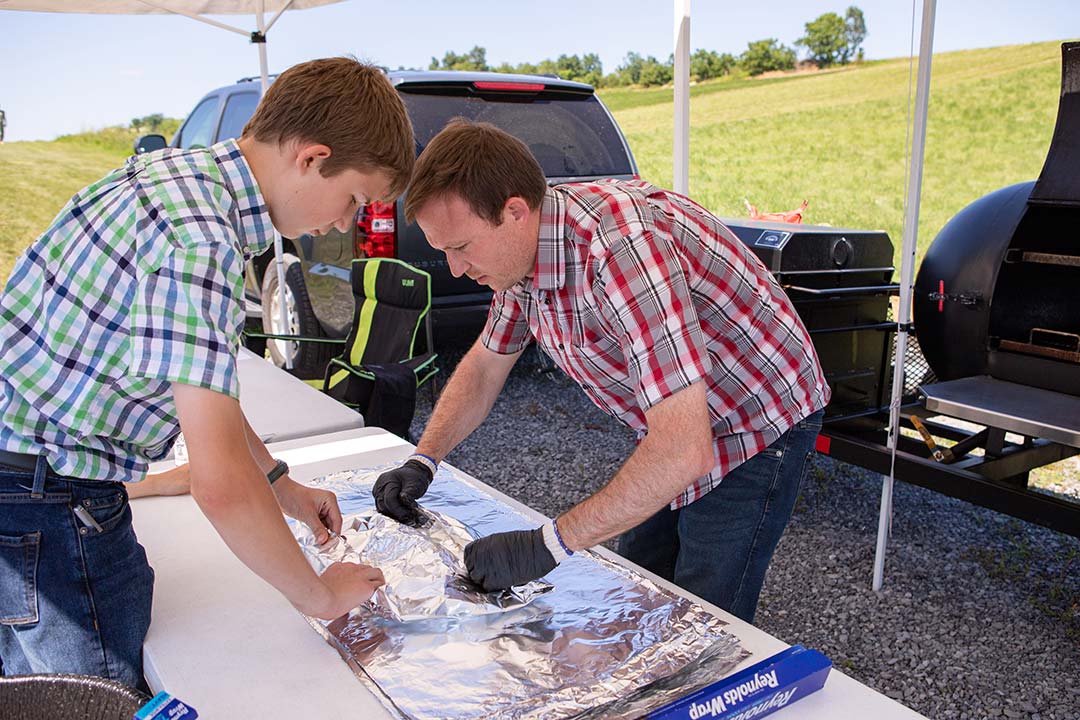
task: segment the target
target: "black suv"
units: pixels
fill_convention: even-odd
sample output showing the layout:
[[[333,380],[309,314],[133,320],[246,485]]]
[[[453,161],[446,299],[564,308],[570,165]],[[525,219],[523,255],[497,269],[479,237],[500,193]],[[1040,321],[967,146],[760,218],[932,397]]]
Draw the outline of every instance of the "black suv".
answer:
[[[554,77],[473,72],[429,71],[392,71],[387,74],[405,102],[414,127],[418,154],[451,118],[461,117],[490,123],[522,139],[530,147],[551,184],[591,180],[604,177],[631,178],[638,174],[632,154],[616,123],[591,86]],[[464,313],[480,319],[488,306],[492,292],[467,277],[454,278],[442,253],[431,248],[416,223],[406,225],[401,200],[391,205],[374,203],[361,209],[350,233],[332,232],[318,238],[307,235],[285,240],[288,331],[308,336],[345,337],[354,318],[349,266],[354,258],[373,256],[397,257],[432,274],[432,310],[436,321]],[[173,138],[171,146],[183,148],[202,146],[238,136],[260,101],[258,80],[249,78],[211,92],[200,101]],[[281,334],[277,282],[272,250],[249,262],[245,281],[247,294],[261,302],[263,327],[268,331]],[[271,342],[271,352],[278,364],[283,364],[282,351],[297,352],[293,363],[299,374],[318,374],[327,352],[314,343],[297,345]],[[155,148],[145,137],[135,144],[137,152]],[[259,311],[249,303],[249,315]]]

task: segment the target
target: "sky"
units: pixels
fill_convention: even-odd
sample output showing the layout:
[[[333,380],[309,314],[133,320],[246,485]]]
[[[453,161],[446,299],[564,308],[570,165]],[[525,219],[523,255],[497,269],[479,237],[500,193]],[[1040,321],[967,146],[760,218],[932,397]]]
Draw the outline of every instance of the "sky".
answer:
[[[207,91],[259,73],[258,50],[243,36],[178,16],[62,14],[0,11],[0,106],[7,114],[6,140],[50,140],[59,135],[130,123],[130,119],[156,113],[183,118]],[[564,54],[598,53],[606,73],[615,69],[630,50],[666,60],[674,48],[673,0],[548,0],[541,2],[514,0],[382,0],[347,0],[333,5],[284,13],[268,34],[267,46],[271,73],[316,57],[351,54],[390,68],[426,68],[432,57],[483,46],[489,64],[534,62]],[[722,0],[692,0],[691,47],[737,54],[751,41],[772,37],[790,46],[803,35],[805,23],[828,11],[842,13],[852,3],[863,9],[869,33],[863,45],[868,60],[909,56],[912,44],[912,0],[758,0],[746,4]],[[1080,37],[1080,0],[938,0],[935,52]],[[249,31],[256,28],[253,16],[237,15],[214,18]]]

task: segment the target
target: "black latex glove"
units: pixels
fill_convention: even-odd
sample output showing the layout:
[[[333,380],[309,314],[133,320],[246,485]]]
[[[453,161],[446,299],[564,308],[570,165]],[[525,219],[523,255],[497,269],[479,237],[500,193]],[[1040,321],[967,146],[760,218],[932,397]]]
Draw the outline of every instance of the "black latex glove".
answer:
[[[424,495],[432,480],[433,475],[427,466],[416,460],[409,460],[401,466],[380,475],[373,487],[373,494],[377,511],[399,522],[416,528],[424,522],[424,516],[417,503],[417,499]]]
[[[544,576],[555,568],[557,564],[552,554],[545,545],[541,528],[529,531],[515,531],[494,534],[469,543],[464,550],[464,559],[470,578],[488,592],[521,585]]]

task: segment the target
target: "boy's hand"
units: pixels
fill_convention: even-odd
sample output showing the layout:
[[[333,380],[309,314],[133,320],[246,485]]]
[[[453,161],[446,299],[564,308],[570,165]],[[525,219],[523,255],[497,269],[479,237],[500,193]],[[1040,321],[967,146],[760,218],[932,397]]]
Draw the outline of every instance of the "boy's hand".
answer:
[[[129,498],[133,498],[160,495],[168,496],[186,494],[190,492],[190,469],[188,464],[184,464],[160,473],[149,474],[142,480],[137,482],[125,483]]]
[[[346,562],[338,562],[328,567],[321,576],[321,580],[328,590],[328,597],[321,607],[309,607],[297,606],[301,612],[325,620],[332,620],[345,614],[367,601],[378,588],[385,584],[384,576],[379,569],[365,565]]]
[[[283,512],[291,517],[304,523],[312,530],[317,544],[322,545],[330,539],[330,533],[339,534],[342,526],[342,517],[335,495],[330,491],[306,487],[295,482],[286,476],[278,479],[272,487]]]

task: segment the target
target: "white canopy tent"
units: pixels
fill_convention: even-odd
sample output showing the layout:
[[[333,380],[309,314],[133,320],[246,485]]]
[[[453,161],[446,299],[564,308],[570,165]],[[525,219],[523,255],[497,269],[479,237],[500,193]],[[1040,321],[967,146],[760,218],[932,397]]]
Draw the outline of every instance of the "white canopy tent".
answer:
[[[261,92],[265,93],[268,87],[267,33],[287,9],[299,10],[336,3],[342,0],[0,0],[0,10],[90,14],[170,14],[179,15],[245,36],[258,47],[260,67]],[[281,236],[275,232],[274,247],[278,279],[280,332],[287,332],[287,292],[284,274],[283,252]],[[210,18],[205,15],[255,15],[256,31],[247,31]],[[287,368],[292,368],[292,355],[283,351]],[[268,23],[266,16],[273,12]]]
[[[897,338],[890,409],[889,448],[893,457],[890,474],[883,479],[872,586],[875,591],[880,589],[883,581],[885,553],[891,526],[895,459],[899,429],[901,397],[904,385],[904,364],[911,321],[911,294],[914,283],[916,245],[920,204],[936,6],[936,0],[923,0],[915,108],[910,133],[908,172],[902,239],[899,308],[897,320]],[[674,56],[674,111],[673,190],[686,195],[689,190],[689,114],[690,0],[674,0],[675,51]]]

